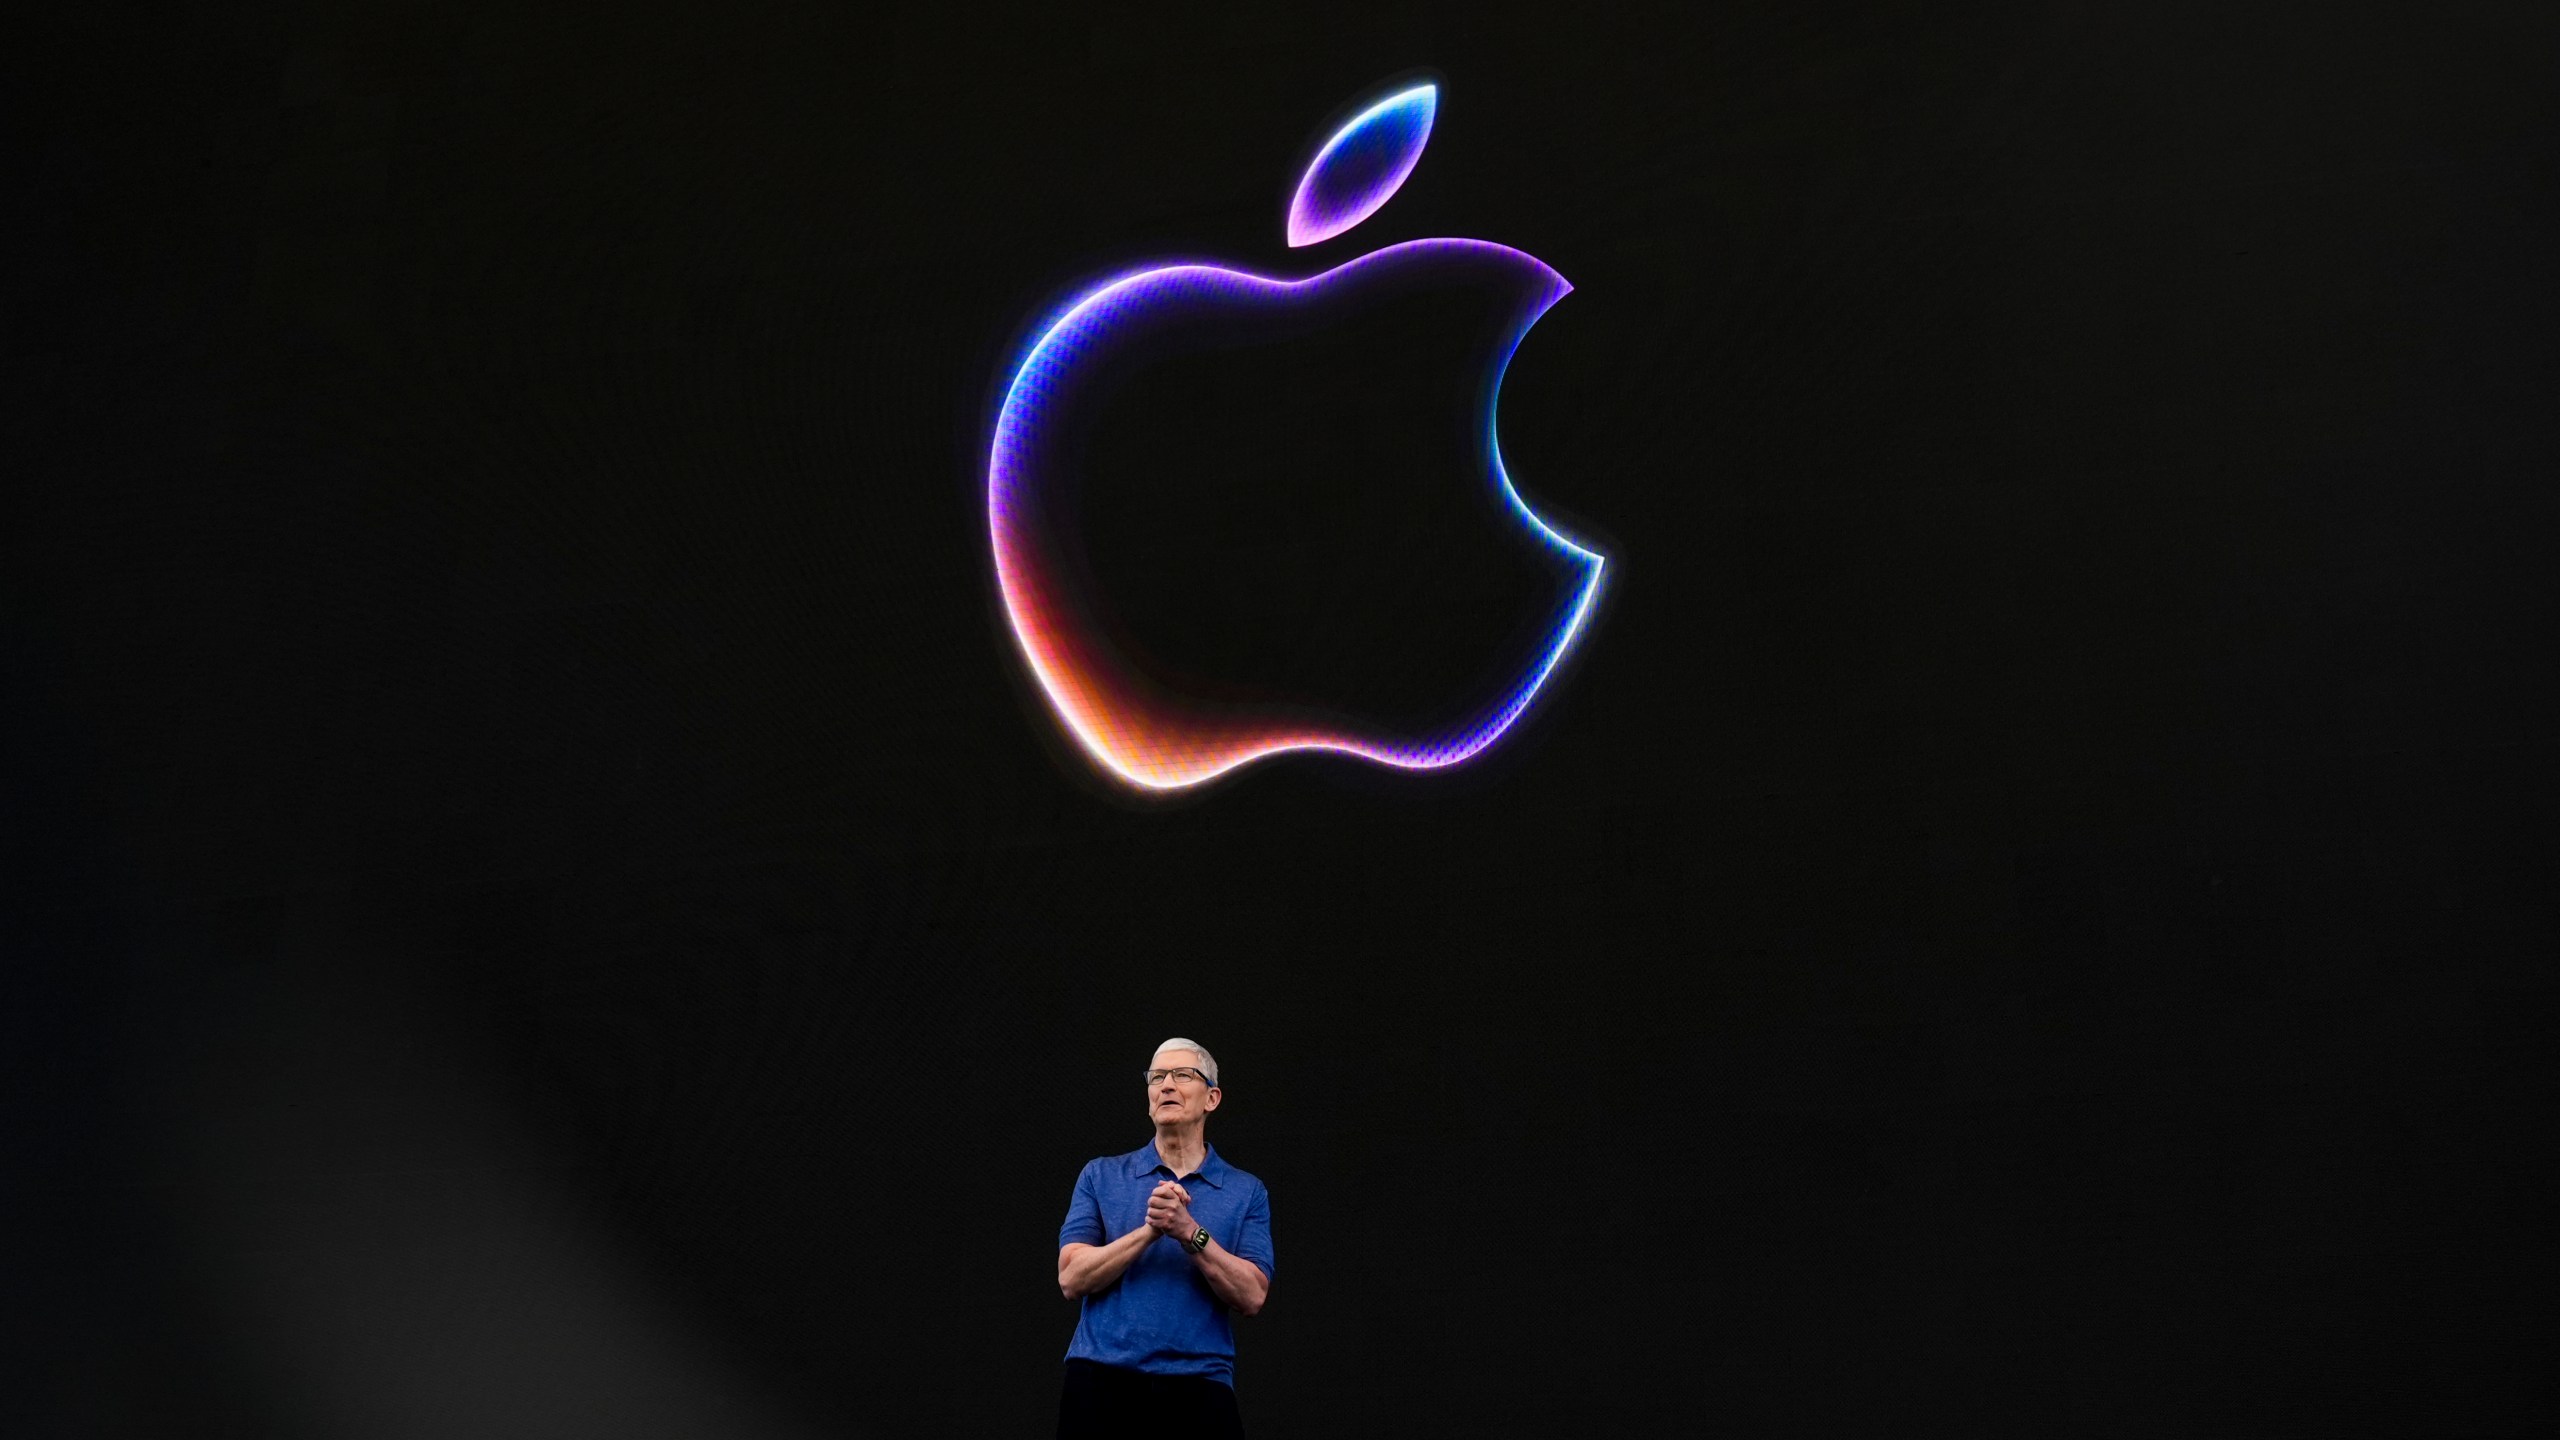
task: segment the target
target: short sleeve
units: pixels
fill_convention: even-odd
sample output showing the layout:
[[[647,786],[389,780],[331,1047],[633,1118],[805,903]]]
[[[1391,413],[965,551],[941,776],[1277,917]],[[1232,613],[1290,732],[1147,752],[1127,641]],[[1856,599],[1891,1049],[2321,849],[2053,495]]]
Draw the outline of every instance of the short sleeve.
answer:
[[[1060,1231],[1059,1248],[1078,1243],[1098,1245],[1107,1242],[1100,1210],[1094,1175],[1095,1165],[1089,1162],[1079,1174],[1075,1183],[1068,1210]]]
[[[1257,1265],[1264,1273],[1267,1280],[1275,1274],[1268,1188],[1258,1183],[1247,1206],[1239,1230],[1238,1241],[1232,1248],[1235,1254]]]

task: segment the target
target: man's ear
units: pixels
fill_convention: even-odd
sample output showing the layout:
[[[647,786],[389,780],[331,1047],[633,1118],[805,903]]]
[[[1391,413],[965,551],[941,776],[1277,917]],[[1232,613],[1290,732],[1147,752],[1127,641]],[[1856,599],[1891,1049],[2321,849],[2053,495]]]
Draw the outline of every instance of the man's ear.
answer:
[[[1213,1085],[1207,1092],[1205,1099],[1205,1109],[1213,1111],[1221,1104],[1223,1091]]]

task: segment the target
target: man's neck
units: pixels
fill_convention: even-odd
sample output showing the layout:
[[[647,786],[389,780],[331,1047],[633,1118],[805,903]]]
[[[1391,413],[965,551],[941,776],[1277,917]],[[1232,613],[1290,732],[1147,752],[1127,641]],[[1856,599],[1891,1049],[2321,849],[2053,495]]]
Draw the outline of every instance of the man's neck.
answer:
[[[1205,1157],[1205,1142],[1202,1127],[1189,1126],[1180,1129],[1158,1128],[1155,1144],[1160,1160],[1179,1177],[1197,1168]]]

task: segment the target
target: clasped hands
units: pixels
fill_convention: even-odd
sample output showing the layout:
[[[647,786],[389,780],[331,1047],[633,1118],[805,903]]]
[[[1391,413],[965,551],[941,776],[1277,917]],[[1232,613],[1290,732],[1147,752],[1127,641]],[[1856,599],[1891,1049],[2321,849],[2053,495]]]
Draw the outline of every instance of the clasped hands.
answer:
[[[1188,1208],[1189,1194],[1186,1188],[1174,1180],[1158,1183],[1147,1203],[1146,1225],[1162,1235],[1187,1242],[1198,1228]]]

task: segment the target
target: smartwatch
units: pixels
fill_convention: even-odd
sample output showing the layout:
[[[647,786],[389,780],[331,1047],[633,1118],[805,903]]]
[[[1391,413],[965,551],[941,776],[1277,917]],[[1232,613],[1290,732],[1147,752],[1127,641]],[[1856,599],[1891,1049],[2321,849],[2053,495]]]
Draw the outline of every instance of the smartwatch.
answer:
[[[1194,1233],[1182,1242],[1190,1252],[1195,1255],[1203,1253],[1210,1242],[1210,1232],[1204,1227],[1195,1227]]]

